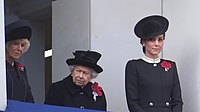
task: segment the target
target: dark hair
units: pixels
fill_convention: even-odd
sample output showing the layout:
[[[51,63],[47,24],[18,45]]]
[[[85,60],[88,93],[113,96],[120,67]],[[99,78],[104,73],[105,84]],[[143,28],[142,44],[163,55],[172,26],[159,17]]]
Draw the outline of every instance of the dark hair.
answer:
[[[142,50],[145,55],[145,46],[143,45],[143,41],[146,40],[150,40],[154,38],[155,37],[148,39],[142,39],[141,37],[140,42],[142,45]],[[165,38],[165,33],[163,33],[163,37]]]
[[[145,55],[145,46],[143,44],[143,40],[145,39],[140,39],[140,42],[142,46],[142,50]]]

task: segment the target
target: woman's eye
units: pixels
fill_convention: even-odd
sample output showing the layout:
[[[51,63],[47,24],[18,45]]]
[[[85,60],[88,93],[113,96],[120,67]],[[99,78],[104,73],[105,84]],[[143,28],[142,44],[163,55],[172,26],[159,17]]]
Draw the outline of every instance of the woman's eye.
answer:
[[[24,45],[26,44],[21,44],[22,47],[26,46]]]
[[[84,72],[84,74],[88,75],[89,73],[88,72]]]
[[[151,39],[151,42],[155,42],[157,40],[155,39]]]
[[[13,45],[17,45],[19,44],[15,42],[14,44],[13,42]]]
[[[164,40],[163,38],[159,38],[158,41],[160,41],[160,42]]]
[[[76,70],[77,72],[81,72],[81,70],[77,69]]]

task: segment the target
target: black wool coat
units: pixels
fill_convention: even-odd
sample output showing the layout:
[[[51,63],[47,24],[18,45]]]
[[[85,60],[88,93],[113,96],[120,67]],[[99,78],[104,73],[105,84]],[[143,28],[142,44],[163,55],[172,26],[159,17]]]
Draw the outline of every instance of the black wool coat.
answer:
[[[57,82],[52,84],[49,89],[49,91],[45,101],[45,104],[55,105],[60,106],[64,106],[89,109],[100,110],[104,110],[105,112],[107,107],[105,95],[102,89],[102,96],[97,96],[95,101],[93,97],[91,86],[94,83],[90,82],[82,89],[81,87],[75,85],[72,80],[72,76],[70,74],[69,76],[60,81]]]
[[[13,66],[6,61],[6,72],[7,88],[7,98],[11,100],[14,100],[24,102],[29,102],[33,103],[34,101],[33,96],[32,94],[30,85],[29,85],[26,73],[26,70],[24,66],[20,66],[23,65],[17,62],[16,63],[15,61]]]
[[[175,62],[170,61],[161,59],[161,61],[156,65],[158,66],[153,66],[153,64],[147,62],[142,59],[137,59],[139,60],[131,60],[126,64],[125,77],[126,96],[129,110],[131,112],[182,112],[182,107],[183,103],[181,95],[181,89],[176,66]],[[163,61],[168,62],[171,66],[172,67],[166,70],[165,71],[165,67],[162,67],[161,64]]]

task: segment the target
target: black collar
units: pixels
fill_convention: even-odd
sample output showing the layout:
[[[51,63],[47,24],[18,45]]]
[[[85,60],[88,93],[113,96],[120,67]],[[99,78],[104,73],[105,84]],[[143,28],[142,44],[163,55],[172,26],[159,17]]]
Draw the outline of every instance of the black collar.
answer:
[[[9,69],[13,69],[13,66],[9,63],[6,61],[6,68]]]

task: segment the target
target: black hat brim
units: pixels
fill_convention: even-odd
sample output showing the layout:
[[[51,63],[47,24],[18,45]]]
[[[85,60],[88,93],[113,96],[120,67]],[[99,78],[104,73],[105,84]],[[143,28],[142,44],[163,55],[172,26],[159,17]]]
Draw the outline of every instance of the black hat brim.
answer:
[[[25,20],[20,20],[18,21],[17,21],[6,26],[6,42],[13,40],[22,39],[26,39],[30,40],[32,34],[32,30],[30,22],[29,22]]]
[[[165,17],[157,15],[152,15],[154,16],[149,16],[144,18],[138,22],[135,26],[134,31],[137,37],[143,39],[150,39],[155,37],[156,36],[163,34],[167,31],[169,24],[169,22]],[[143,30],[145,26],[148,23],[146,22],[150,22],[150,21],[154,23],[155,25],[155,27],[153,25],[148,27],[149,28],[144,29],[147,30],[153,30],[151,33],[144,33],[144,30]],[[161,25],[160,26],[160,28],[157,28],[156,25],[157,24]],[[155,30],[153,29],[157,29],[156,30]]]
[[[98,73],[100,73],[104,70],[98,65],[84,60],[78,59],[67,59],[66,62],[68,65],[80,65],[92,68],[92,69]]]

